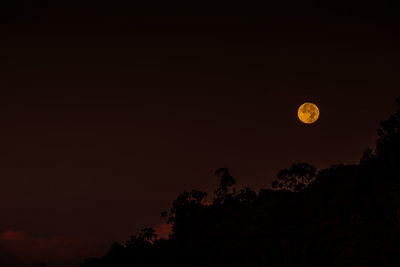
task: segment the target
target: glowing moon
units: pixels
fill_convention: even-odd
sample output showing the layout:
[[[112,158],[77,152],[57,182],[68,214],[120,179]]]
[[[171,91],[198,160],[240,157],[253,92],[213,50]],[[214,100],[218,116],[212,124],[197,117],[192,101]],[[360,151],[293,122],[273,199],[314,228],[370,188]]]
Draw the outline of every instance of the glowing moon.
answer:
[[[307,102],[301,105],[298,110],[298,117],[300,120],[301,121],[306,124],[311,124],[317,121],[320,113],[318,108],[315,104]]]

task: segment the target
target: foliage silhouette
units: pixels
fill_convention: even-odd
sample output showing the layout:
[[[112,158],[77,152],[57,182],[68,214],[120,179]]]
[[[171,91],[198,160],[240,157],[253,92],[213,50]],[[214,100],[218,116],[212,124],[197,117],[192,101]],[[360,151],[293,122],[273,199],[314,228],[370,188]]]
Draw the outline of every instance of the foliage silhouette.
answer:
[[[220,179],[220,183],[219,187],[215,190],[214,195],[215,193],[214,202],[221,203],[225,201],[223,200],[233,197],[234,194],[229,192],[232,186],[236,184],[236,180],[231,176],[228,169],[224,168],[221,168],[217,170],[216,169],[215,173]]]
[[[339,164],[317,172],[314,166],[304,163],[294,164],[288,169],[280,171],[271,189],[265,189],[255,192],[249,188],[236,190],[232,187],[237,183],[226,168],[215,171],[220,180],[220,185],[215,191],[212,203],[205,202],[207,193],[195,190],[181,193],[174,202],[170,211],[163,214],[172,226],[172,232],[168,240],[158,239],[153,229],[145,229],[124,243],[115,243],[106,255],[100,258],[85,260],[82,267],[114,266],[209,267],[313,266],[400,266],[400,185],[400,99],[398,99],[399,110],[387,120],[382,122],[378,134],[376,149],[366,150],[359,164],[349,165]]]
[[[279,172],[276,180],[272,182],[272,188],[277,189],[293,191],[297,192],[303,190],[315,179],[316,175],[316,168],[306,163],[297,163],[299,164],[294,164],[288,169],[284,169]]]

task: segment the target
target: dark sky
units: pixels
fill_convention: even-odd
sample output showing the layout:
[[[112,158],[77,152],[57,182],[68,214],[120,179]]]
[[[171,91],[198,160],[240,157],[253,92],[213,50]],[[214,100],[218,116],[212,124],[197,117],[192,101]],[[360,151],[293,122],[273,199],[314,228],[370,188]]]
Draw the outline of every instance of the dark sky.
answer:
[[[382,1],[359,6],[310,4],[257,6],[187,5],[142,6],[113,1],[106,4],[86,4],[70,1],[65,4],[55,1],[20,1],[19,4],[0,4],[0,118],[1,176],[0,199],[0,261],[56,261],[70,264],[84,257],[99,255],[114,241],[126,239],[142,227],[161,225],[160,213],[168,209],[178,193],[194,188],[212,192],[218,182],[213,173],[218,167],[228,167],[240,186],[268,187],[278,171],[295,162],[307,162],[321,168],[340,163],[357,163],[365,147],[373,147],[379,122],[395,110],[395,97],[400,96],[399,83],[400,36],[398,15],[399,9]],[[316,103],[322,114],[316,124],[306,126],[298,121],[296,113],[299,105],[308,101]]]

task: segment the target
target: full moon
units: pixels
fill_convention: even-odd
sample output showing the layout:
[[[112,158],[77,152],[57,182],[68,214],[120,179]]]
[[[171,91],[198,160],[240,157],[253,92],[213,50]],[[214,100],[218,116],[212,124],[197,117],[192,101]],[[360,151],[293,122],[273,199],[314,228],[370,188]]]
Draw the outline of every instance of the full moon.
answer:
[[[298,117],[300,120],[301,121],[306,124],[311,124],[317,121],[319,116],[319,110],[317,106],[315,104],[307,102],[301,105],[298,110]]]

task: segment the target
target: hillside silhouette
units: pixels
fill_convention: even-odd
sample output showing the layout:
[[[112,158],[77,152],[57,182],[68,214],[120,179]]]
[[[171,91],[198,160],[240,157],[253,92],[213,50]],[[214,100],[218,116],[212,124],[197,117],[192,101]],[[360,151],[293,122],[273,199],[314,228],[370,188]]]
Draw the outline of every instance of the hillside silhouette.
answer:
[[[350,165],[339,164],[320,170],[306,163],[297,163],[279,172],[270,189],[262,189],[256,192],[249,188],[235,189],[236,179],[230,175],[228,168],[215,171],[221,183],[214,193],[212,202],[205,202],[207,193],[195,190],[181,193],[173,203],[171,209],[163,214],[167,222],[172,225],[172,232],[169,239],[158,239],[153,229],[145,228],[125,242],[114,243],[106,255],[99,258],[89,259],[82,263],[82,267],[118,266],[213,267],[315,266],[400,266],[400,97],[397,101],[399,109],[386,120],[381,123],[375,149],[367,149],[358,164]]]

